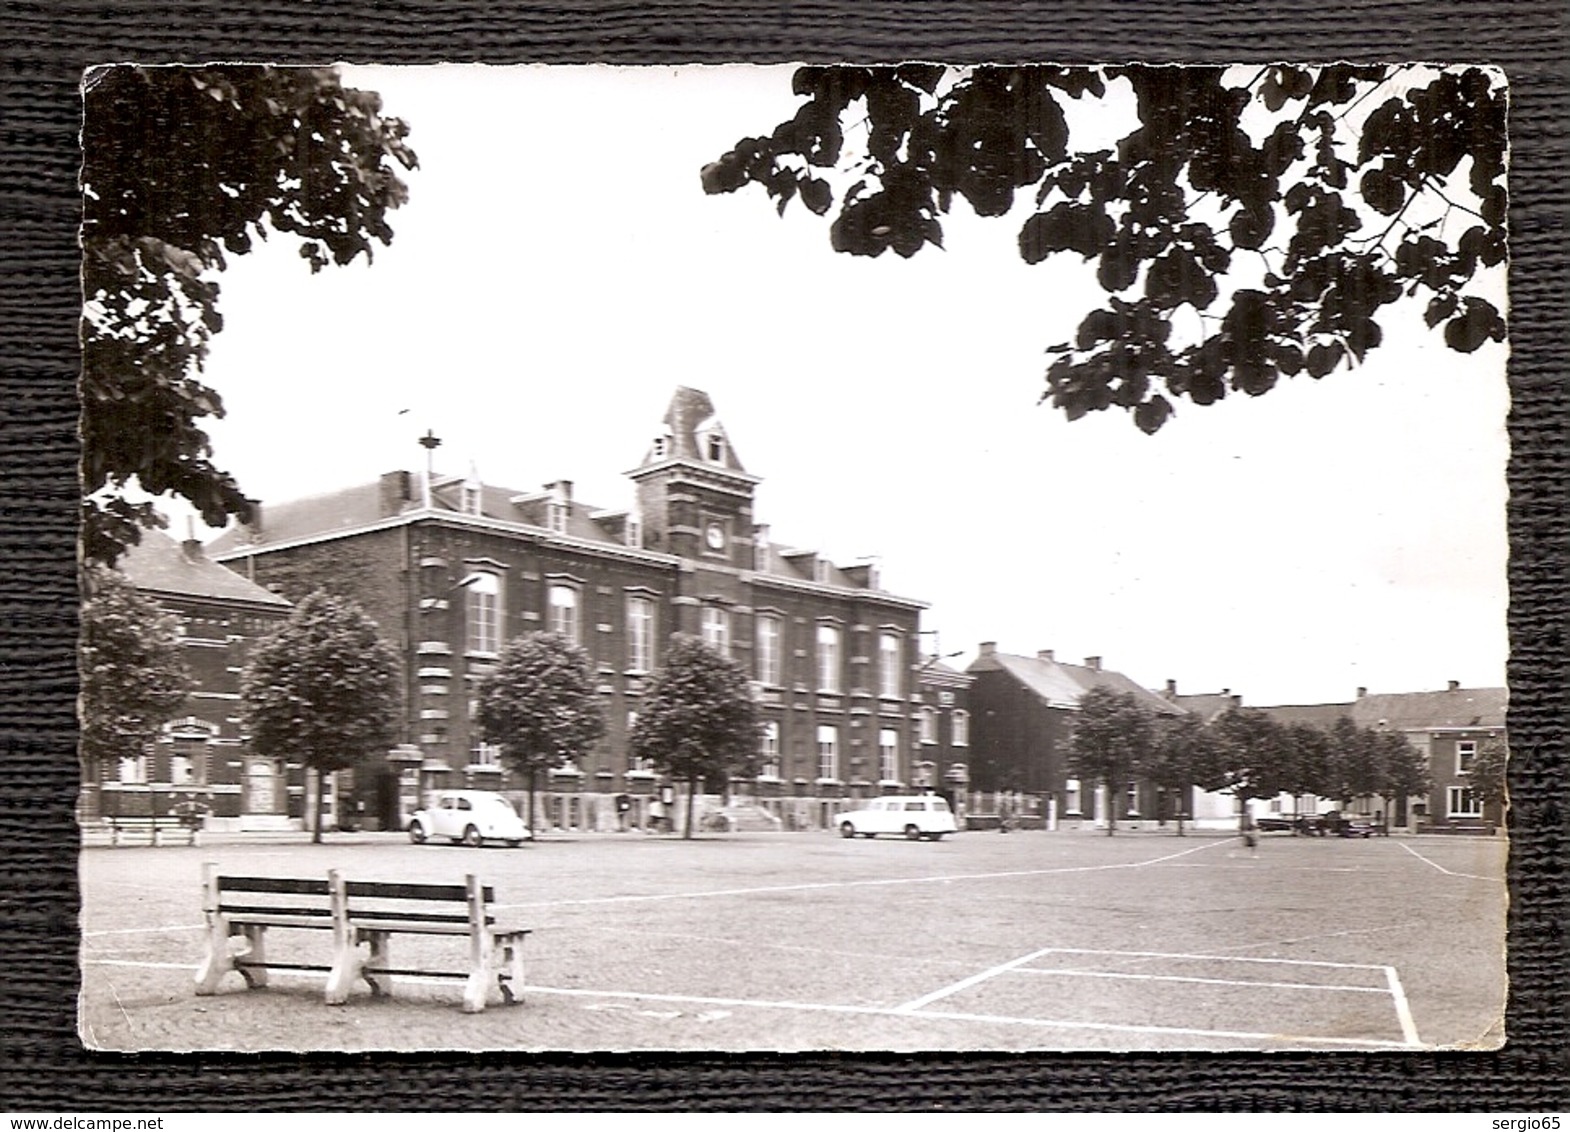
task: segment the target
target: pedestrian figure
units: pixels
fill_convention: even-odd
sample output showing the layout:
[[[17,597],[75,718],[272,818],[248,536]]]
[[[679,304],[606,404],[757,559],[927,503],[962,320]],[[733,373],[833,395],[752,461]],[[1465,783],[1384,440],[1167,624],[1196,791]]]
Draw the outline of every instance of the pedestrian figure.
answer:
[[[1251,820],[1245,820],[1243,835],[1244,845],[1249,849],[1251,857],[1258,857],[1257,849],[1258,841],[1257,832]]]

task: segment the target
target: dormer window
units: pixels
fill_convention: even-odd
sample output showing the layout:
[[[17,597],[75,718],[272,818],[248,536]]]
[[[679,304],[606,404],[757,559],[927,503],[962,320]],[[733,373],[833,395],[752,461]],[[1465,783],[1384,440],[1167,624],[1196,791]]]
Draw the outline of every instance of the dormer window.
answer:
[[[656,438],[653,443],[652,453],[655,460],[660,460],[668,457],[669,447],[669,438],[662,436]]]
[[[629,516],[625,525],[625,545],[639,549],[642,545],[642,525],[639,519]]]
[[[565,534],[567,530],[568,508],[567,503],[557,500],[553,500],[547,504],[547,526],[553,532],[559,534]]]
[[[482,497],[480,486],[472,483],[465,483],[461,489],[461,502],[460,508],[463,514],[478,516],[482,513],[481,503]]]
[[[711,433],[705,439],[705,455],[710,462],[719,463],[724,462],[724,442],[723,437],[716,433]]]
[[[820,558],[814,561],[814,580],[820,583],[828,583],[830,580],[830,570],[831,564],[827,561]]]

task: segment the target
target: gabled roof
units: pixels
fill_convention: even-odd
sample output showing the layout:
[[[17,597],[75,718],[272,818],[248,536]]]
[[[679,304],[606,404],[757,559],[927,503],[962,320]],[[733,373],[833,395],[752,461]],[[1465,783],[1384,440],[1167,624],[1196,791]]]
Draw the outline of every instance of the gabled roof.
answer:
[[[1228,692],[1196,694],[1184,694],[1180,693],[1166,694],[1157,692],[1162,698],[1176,705],[1205,722],[1209,722],[1226,711],[1241,705],[1241,696]]]
[[[672,459],[695,461],[714,466],[704,447],[704,438],[717,435],[723,443],[718,466],[731,471],[745,474],[745,469],[737,458],[722,425],[717,418],[711,399],[704,391],[680,385],[674,394],[664,417],[666,448],[663,453],[652,447],[643,459],[646,466]]]
[[[1186,714],[1183,708],[1144,688],[1124,674],[1103,668],[1066,664],[1040,656],[1030,657],[985,650],[966,670],[972,674],[990,671],[1005,671],[1048,706],[1076,711],[1083,694],[1098,686],[1119,693],[1131,693],[1142,707],[1161,715],[1176,716]]]
[[[1304,724],[1327,730],[1333,727],[1338,719],[1351,718],[1353,705],[1349,703],[1329,703],[1323,704],[1266,706],[1259,709],[1275,722],[1283,725]]]
[[[121,560],[120,570],[137,589],[146,593],[243,603],[285,609],[291,607],[288,601],[224,566],[207,559],[194,539],[182,544],[155,529],[142,532],[141,542],[128,550]]]
[[[242,526],[231,527],[206,545],[210,554],[218,555],[247,545],[272,543],[327,533],[334,530],[359,528],[383,518],[381,506],[381,484],[373,482],[276,503],[267,502],[262,510],[262,525],[260,530]]]
[[[1471,689],[1457,687],[1444,691],[1363,695],[1351,705],[1352,719],[1361,726],[1380,726],[1400,731],[1433,730],[1473,727],[1504,727],[1508,701],[1507,689],[1500,687]]]

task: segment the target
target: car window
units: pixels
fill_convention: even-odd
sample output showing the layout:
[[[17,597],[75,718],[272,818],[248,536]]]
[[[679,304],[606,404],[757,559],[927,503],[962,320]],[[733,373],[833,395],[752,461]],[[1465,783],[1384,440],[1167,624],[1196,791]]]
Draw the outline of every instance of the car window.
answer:
[[[918,801],[906,802],[903,808],[907,811],[920,811],[926,808],[925,803]]]
[[[444,809],[450,809],[454,808],[454,799],[450,797],[443,797],[440,802],[440,807]]]
[[[459,798],[457,801],[457,808],[461,810],[470,810],[473,808],[469,799],[465,798]]]
[[[932,802],[932,809],[939,812],[948,812],[949,808],[948,804],[945,800],[939,799]]]

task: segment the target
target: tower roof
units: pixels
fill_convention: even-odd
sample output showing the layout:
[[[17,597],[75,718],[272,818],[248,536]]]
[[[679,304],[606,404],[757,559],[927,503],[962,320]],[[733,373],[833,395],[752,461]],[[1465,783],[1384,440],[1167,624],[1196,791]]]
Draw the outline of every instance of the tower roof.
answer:
[[[746,470],[739,460],[706,392],[686,386],[678,386],[674,393],[663,419],[664,431],[655,440],[642,461],[644,467],[674,460],[694,462],[747,476]]]

